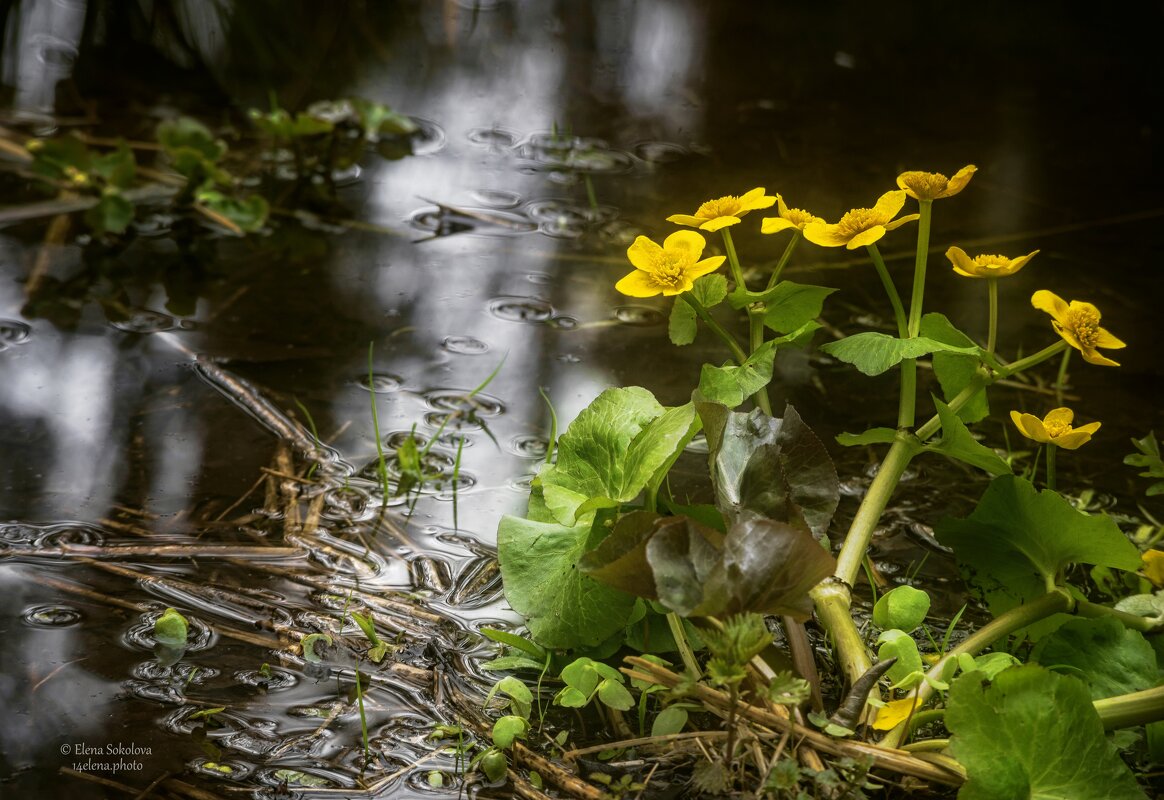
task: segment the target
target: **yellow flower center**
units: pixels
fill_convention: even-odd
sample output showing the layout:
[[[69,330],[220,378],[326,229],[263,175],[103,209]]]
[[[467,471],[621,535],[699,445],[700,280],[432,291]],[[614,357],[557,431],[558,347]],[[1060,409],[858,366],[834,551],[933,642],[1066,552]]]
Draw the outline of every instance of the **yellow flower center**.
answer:
[[[1099,312],[1092,307],[1078,305],[1072,301],[1066,314],[1067,327],[1084,347],[1094,347],[1098,338],[1100,318]]]
[[[657,258],[652,266],[651,274],[653,279],[658,285],[673,288],[682,284],[686,264],[686,260],[675,254],[664,252]]]
[[[714,219],[724,216],[737,216],[741,206],[739,197],[730,195],[705,202],[699,208],[695,216],[706,219]]]
[[[819,220],[819,218],[809,212],[796,208],[790,208],[782,217],[801,229],[808,223]]]
[[[1057,438],[1071,432],[1072,426],[1068,423],[1060,421],[1050,422],[1052,421],[1044,421],[1044,426],[1047,433],[1052,439]]]
[[[842,234],[851,238],[877,225],[884,224],[876,213],[874,209],[864,208],[858,208],[845,213],[837,224],[839,230]]]
[[[989,269],[1004,268],[1010,264],[1010,259],[1004,256],[998,255],[978,255],[973,258],[973,262],[976,266]]]
[[[908,172],[901,175],[901,182],[921,199],[934,199],[946,191],[950,180],[943,174],[918,172]]]

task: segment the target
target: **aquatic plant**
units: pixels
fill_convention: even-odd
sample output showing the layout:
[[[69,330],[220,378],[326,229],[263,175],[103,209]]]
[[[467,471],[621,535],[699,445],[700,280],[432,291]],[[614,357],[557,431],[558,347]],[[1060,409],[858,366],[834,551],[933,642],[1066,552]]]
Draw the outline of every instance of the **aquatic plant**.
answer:
[[[1035,256],[970,255],[955,245],[945,252],[957,275],[989,281],[985,347],[939,313],[923,311],[933,203],[961,194],[976,172],[971,164],[954,174],[907,171],[869,208],[853,208],[833,224],[758,189],[704,203],[695,214],[667,217],[676,224],[722,233],[724,256],[701,259],[707,242],[695,231],[672,233],[661,246],[640,236],[626,253],[634,269],[615,289],[633,297],[674,296],[668,336],[681,347],[706,330],[725,344],[730,360],[703,366],[689,403],[666,408],[641,386],[606,389],[568,426],[532,484],[527,513],[502,519],[497,536],[506,597],[526,621],[531,640],[495,636],[518,651],[492,662],[499,669],[547,669],[556,650],[586,654],[562,670],[557,702],[581,706],[607,686],[619,710],[635,702],[597,657],[628,645],[649,655],[625,659],[642,710],[649,694],[669,687],[725,715],[724,749],[695,770],[695,785],[705,791],[783,792],[844,776],[855,792],[883,769],[962,787],[959,798],[1146,797],[1104,729],[1164,722],[1164,692],[1147,635],[1162,630],[1164,615],[1137,570],[1157,576],[1164,557],[1144,554],[1107,515],[1082,510],[1056,489],[1055,451],[1081,447],[1101,428],[1097,421],[1074,428],[1071,409],[1010,413],[1021,434],[1046,447],[1046,488],[1039,489],[967,427],[989,417],[988,393],[996,385],[1061,355],[1056,388],[1061,395],[1069,354],[1077,349],[1089,364],[1119,366],[1097,351],[1126,346],[1101,325],[1096,306],[1039,290],[1031,304],[1051,315],[1060,340],[1013,361],[997,354],[998,282],[1027,266]],[[800,238],[823,247],[865,248],[881,282],[897,333],[856,332],[820,346],[818,350],[870,377],[897,369],[900,388],[896,425],[837,437],[842,446],[890,446],[833,558],[830,543],[839,482],[827,451],[793,407],[773,418],[766,392],[778,351],[809,344],[824,303],[836,289],[784,281],[781,276]],[[927,452],[960,462],[992,478],[969,516],[935,521],[935,538],[953,551],[970,587],[992,619],[976,630],[956,614],[939,643],[926,624],[931,602],[922,587],[902,585],[878,597],[870,569],[875,637],[859,625],[852,597],[882,515],[911,461]],[[779,215],[761,220],[761,232],[792,234],[762,291],[751,291],[729,231],[749,212],[774,205]],[[688,505],[669,494],[667,476],[680,454],[701,430],[706,437],[713,505]],[[834,681],[853,687],[832,717],[823,713],[816,660],[802,628],[813,615],[833,644]],[[876,245],[883,237],[916,220],[917,250],[907,305]],[[776,675],[762,654],[774,641],[761,615],[777,615],[801,684]],[[739,746],[740,727],[756,722],[783,733],[766,757]],[[1085,566],[1096,576],[1129,575],[1113,604],[1093,602]],[[745,313],[749,332],[743,343],[712,312],[722,304]],[[1128,461],[1158,478],[1159,450],[1146,438]],[[929,357],[940,394],[919,393],[918,359]],[[678,651],[686,672],[680,676],[648,654]],[[805,772],[783,756],[791,735],[800,736]],[[689,724],[677,705],[668,705],[667,732]],[[934,413],[918,422],[919,401],[929,397]],[[839,758],[831,779],[819,753]],[[798,706],[812,695],[815,709],[806,715]],[[1063,719],[1083,733],[1066,738]],[[911,197],[918,212],[901,214]],[[1113,670],[1111,658],[1135,668]]]

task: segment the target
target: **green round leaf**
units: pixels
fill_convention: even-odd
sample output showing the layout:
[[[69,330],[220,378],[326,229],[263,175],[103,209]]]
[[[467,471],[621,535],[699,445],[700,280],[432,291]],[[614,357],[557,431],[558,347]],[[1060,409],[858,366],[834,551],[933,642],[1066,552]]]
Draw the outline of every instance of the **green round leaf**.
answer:
[[[898,629],[910,633],[921,625],[930,607],[930,599],[927,593],[910,586],[902,585],[882,595],[874,606],[873,615],[874,625],[883,630]]]
[[[172,647],[181,647],[187,643],[188,631],[188,622],[175,608],[167,608],[154,624],[154,636],[157,643]]]

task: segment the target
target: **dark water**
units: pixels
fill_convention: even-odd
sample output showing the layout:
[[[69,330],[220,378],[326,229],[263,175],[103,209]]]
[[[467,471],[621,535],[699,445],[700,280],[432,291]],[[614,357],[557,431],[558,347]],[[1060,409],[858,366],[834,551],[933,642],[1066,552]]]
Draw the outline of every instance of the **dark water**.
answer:
[[[0,229],[0,629],[1,795],[105,797],[107,789],[58,773],[79,763],[75,748],[144,747],[108,776],[140,789],[167,769],[216,791],[230,783],[275,790],[281,768],[305,770],[332,787],[355,787],[362,758],[350,663],[332,662],[330,674],[287,654],[292,631],[328,630],[347,603],[363,603],[403,647],[365,699],[380,796],[455,796],[424,784],[428,769],[454,770],[423,738],[434,721],[453,721],[457,691],[479,698],[486,683],[469,660],[490,650],[473,630],[514,624],[493,573],[492,546],[498,517],[520,511],[550,430],[543,389],[564,425],[606,386],[644,384],[665,403],[684,402],[702,363],[726,358],[709,340],[678,351],[666,342],[666,303],[617,296],[612,284],[629,269],[623,252],[636,235],[666,236],[668,214],[692,212],[703,200],[761,185],[828,219],[875,200],[902,170],[980,169],[962,196],[936,204],[930,307],[980,334],[985,290],[950,273],[940,253],[954,242],[976,252],[1043,253],[1004,287],[1002,347],[1030,352],[1053,340],[1046,317],[1027,304],[1040,287],[1100,305],[1108,327],[1129,343],[1117,371],[1072,362],[1073,407],[1105,428],[1063,471],[1133,513],[1138,479],[1118,464],[1130,437],[1160,426],[1161,111],[1158,7],[1088,19],[988,4],[958,16],[939,3],[801,8],[718,2],[466,2],[346,5],[287,13],[282,3],[162,4],[152,19],[117,3],[9,3],[4,56],[8,124],[31,129],[95,118],[97,132],[149,139],[158,118],[176,108],[214,124],[243,125],[241,112],[275,94],[290,109],[326,97],[359,95],[385,102],[422,122],[415,155],[396,162],[369,156],[338,198],[364,228],[327,227],[278,216],[260,237],[212,242],[213,255],[181,253],[157,217],[126,251],[97,256],[71,239],[45,251],[53,302],[26,303],[45,224],[29,221]],[[774,406],[790,399],[823,435],[888,423],[894,411],[893,381],[858,380],[833,366],[793,355],[781,361]],[[924,521],[969,508],[980,479],[919,464],[876,545],[889,575],[918,566],[930,581],[949,583],[954,568],[927,547]],[[825,314],[838,329],[878,323],[879,288],[865,259],[801,246],[788,278],[843,288]],[[416,426],[444,480],[426,486],[407,521],[400,501],[381,516],[371,402],[389,447]],[[332,453],[320,454],[319,481],[291,501],[276,479],[257,485],[285,440],[308,430],[306,412]],[[147,639],[152,620],[168,604],[185,611],[201,636],[177,665],[164,666]],[[207,733],[232,776],[208,775],[192,712],[221,704],[224,726]],[[735,236],[746,265],[772,264],[782,248],[747,219]],[[912,256],[912,230],[888,236],[882,249],[904,289]],[[873,453],[835,451],[850,495],[861,493]],[[21,180],[4,175],[6,202],[26,200]],[[193,560],[143,547],[203,548]],[[321,523],[304,532],[315,490]],[[982,426],[990,443],[1004,442],[998,421]],[[265,555],[210,547],[282,547]],[[1037,406],[1047,399],[1017,394],[1005,402]],[[695,484],[699,455],[680,466]],[[473,217],[442,213],[438,204],[472,210]],[[962,602],[955,590],[940,606],[953,612]],[[454,504],[451,467],[462,447]],[[482,394],[465,397],[502,365]]]

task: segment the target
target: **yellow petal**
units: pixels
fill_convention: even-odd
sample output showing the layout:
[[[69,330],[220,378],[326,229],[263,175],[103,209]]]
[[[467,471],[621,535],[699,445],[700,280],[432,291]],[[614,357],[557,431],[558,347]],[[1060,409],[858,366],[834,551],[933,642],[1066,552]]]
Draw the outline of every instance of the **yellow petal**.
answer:
[[[714,256],[695,263],[683,273],[693,281],[697,278],[715,271],[722,265],[726,258],[725,256]]]
[[[1087,348],[1079,348],[1084,360],[1091,364],[1105,366],[1120,366],[1119,363],[1104,356],[1092,347]]]
[[[714,219],[703,222],[699,227],[703,230],[713,232],[729,226],[737,224],[742,221],[736,216],[721,216]]]
[[[1101,348],[1112,349],[1120,349],[1126,347],[1126,343],[1119,339],[1103,328],[1098,328],[1096,335],[1096,346]]]
[[[679,214],[675,214],[666,218],[668,222],[687,226],[698,227],[703,224],[706,220],[695,216]]]
[[[686,253],[692,262],[698,260],[706,244],[705,238],[700,234],[694,231],[687,231],[683,230],[674,232],[667,237],[664,241],[662,250],[667,251],[678,250]]]
[[[1036,255],[1041,251],[1039,250],[1035,250],[1028,254],[1013,260],[1008,266],[1004,274],[1008,276],[1013,274],[1021,269]]]
[[[905,224],[916,220],[920,218],[920,214],[911,214],[899,218],[890,222],[887,222],[884,226],[886,230],[893,230]]]
[[[1164,551],[1156,549],[1152,549],[1142,553],[1143,571],[1144,575],[1157,587],[1164,587]]]
[[[776,202],[776,198],[765,196],[765,190],[762,186],[749,191],[739,198],[741,209],[745,211],[753,210],[757,210],[770,207]]]
[[[892,190],[882,195],[878,200],[873,209],[874,215],[882,224],[889,222],[903,208],[907,195],[905,190]],[[916,219],[917,215],[912,216]]]
[[[1033,307],[1049,314],[1057,321],[1061,323],[1069,307],[1067,303],[1059,296],[1048,290],[1038,290],[1032,295],[1031,302]]]
[[[946,190],[942,193],[941,197],[950,197],[962,191],[969,182],[976,170],[976,166],[972,165],[967,165],[961,169],[950,179]]]
[[[862,246],[866,246],[874,243],[883,237],[887,230],[886,226],[878,225],[861,232],[852,237],[847,244],[846,247],[851,250]]]
[[[808,223],[803,230],[804,237],[809,241],[820,246],[829,247],[837,247],[846,245],[850,239],[839,230],[839,226],[835,224],[821,223]]]
[[[877,730],[890,730],[906,720],[912,713],[916,703],[916,697],[911,696],[903,699],[890,701],[883,707],[878,710],[876,718],[872,727]]]
[[[1052,325],[1055,331],[1066,341],[1073,347],[1083,353],[1086,361],[1087,357],[1084,347],[1070,328],[1066,327],[1058,322],[1053,320]],[[1095,348],[1090,348],[1093,352]]]
[[[645,236],[639,235],[627,250],[627,254],[631,264],[639,270],[651,270],[664,250],[661,246]]]
[[[1049,412],[1045,417],[1043,422],[1045,427],[1070,427],[1071,422],[1073,421],[1074,413],[1071,409],[1064,407],[1060,407]]]
[[[662,291],[662,287],[657,284],[649,273],[637,269],[617,282],[615,288],[621,293],[632,297],[643,298],[655,296]]]
[[[788,215],[789,208],[782,197],[782,195],[777,193],[776,198],[778,213],[782,218]]]
[[[952,264],[955,271],[962,275],[970,277],[977,277],[976,267],[965,251],[956,246],[952,246],[946,252],[946,256]]]
[[[765,234],[770,234],[779,232],[790,228],[794,228],[797,226],[788,220],[781,217],[771,217],[762,219],[761,232]]]
[[[1098,431],[1102,424],[1101,422],[1096,421],[1079,427],[1074,430],[1078,431],[1093,434]]]
[[[1091,434],[1078,429],[1056,437],[1052,441],[1053,444],[1063,449],[1070,450],[1074,450],[1091,439]]]
[[[1048,443],[1050,440],[1042,421],[1037,417],[1028,413],[1021,413],[1012,410],[1010,413],[1011,419],[1022,435],[1039,443]]]

